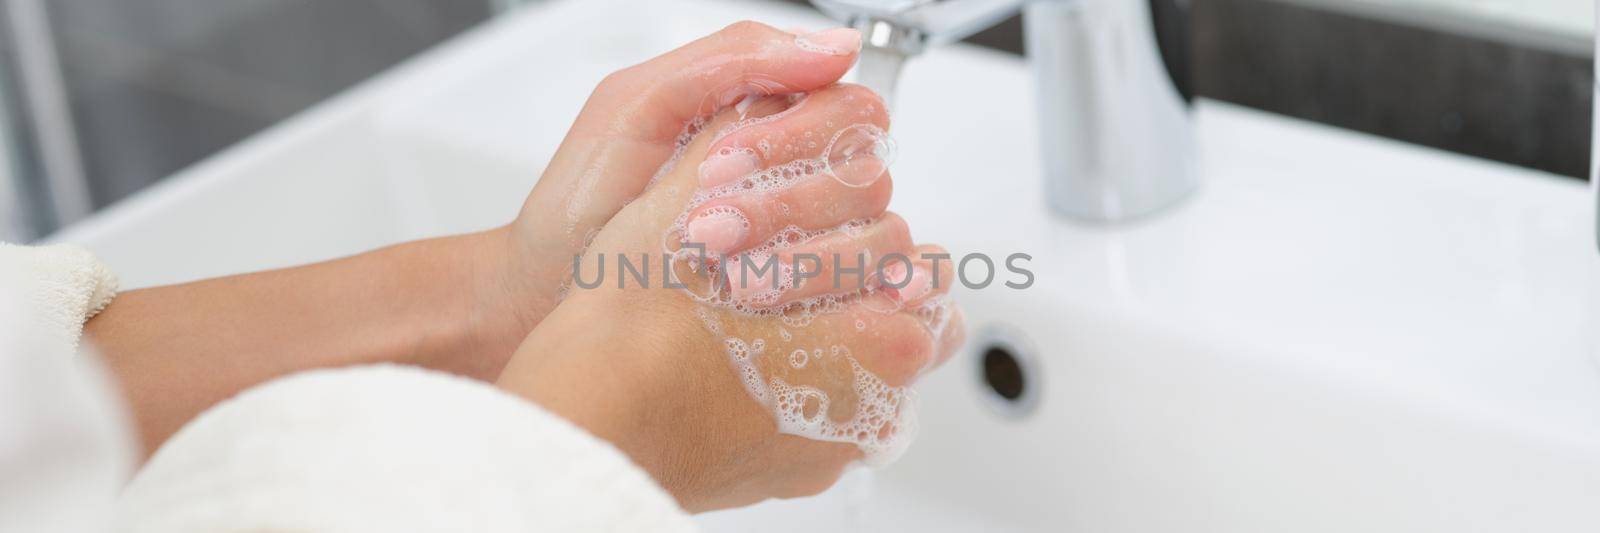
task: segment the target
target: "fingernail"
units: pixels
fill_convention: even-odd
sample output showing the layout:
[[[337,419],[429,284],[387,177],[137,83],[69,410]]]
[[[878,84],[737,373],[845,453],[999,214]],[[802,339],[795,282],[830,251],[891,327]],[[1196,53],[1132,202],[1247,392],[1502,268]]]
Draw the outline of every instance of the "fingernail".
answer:
[[[921,266],[914,266],[911,271],[910,278],[904,287],[898,290],[899,302],[906,303],[922,298],[932,290],[932,277],[930,272]],[[900,278],[891,279],[891,281],[905,280],[903,272]]]
[[[726,254],[735,249],[743,239],[749,228],[749,222],[742,213],[731,207],[721,206],[712,208],[688,224],[686,230],[687,241],[705,245],[707,253]]]
[[[749,175],[759,170],[760,162],[754,151],[747,149],[725,149],[713,155],[701,163],[698,169],[701,188],[709,188],[729,183]]]
[[[796,45],[802,49],[812,52],[836,56],[850,55],[858,51],[861,45],[861,35],[859,31],[849,28],[835,28],[798,36],[795,40]]]
[[[886,266],[882,272],[880,280],[884,286],[893,289],[904,288],[909,282],[906,267],[902,263],[896,262]]]

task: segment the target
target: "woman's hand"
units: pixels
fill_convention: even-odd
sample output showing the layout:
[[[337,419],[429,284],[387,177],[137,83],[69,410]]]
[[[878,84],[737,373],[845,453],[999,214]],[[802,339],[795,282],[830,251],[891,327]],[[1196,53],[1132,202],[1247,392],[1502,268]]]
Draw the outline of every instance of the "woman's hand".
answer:
[[[807,92],[836,82],[854,64],[860,43],[859,32],[842,28],[799,36],[753,22],[741,22],[663,55],[606,77],[596,88],[523,207],[516,221],[503,231],[508,252],[499,284],[507,297],[491,299],[506,315],[518,319],[510,328],[496,331],[499,359],[484,369],[497,372],[517,344],[559,303],[570,282],[572,259],[623,206],[639,196],[665,162],[681,149],[679,137],[689,123],[746,96],[786,95]]]
[[[885,160],[887,117],[881,99],[862,87],[839,85],[818,90],[803,98],[747,98],[704,125],[655,185],[609,220],[584,252],[577,280],[580,284],[520,346],[498,385],[536,401],[619,446],[693,512],[730,507],[766,499],[814,494],[830,486],[852,460],[890,461],[909,439],[913,424],[910,382],[948,356],[961,341],[961,318],[946,297],[949,279],[936,280],[923,253],[938,249],[913,247],[905,221],[885,211],[891,188]],[[745,265],[769,258],[784,266],[756,277],[741,275]],[[647,274],[643,282],[617,264],[624,257]],[[686,287],[672,288],[663,277],[664,263]],[[704,262],[694,250],[703,245],[709,254]],[[775,32],[770,42],[788,47]],[[746,252],[724,260],[719,253]]]

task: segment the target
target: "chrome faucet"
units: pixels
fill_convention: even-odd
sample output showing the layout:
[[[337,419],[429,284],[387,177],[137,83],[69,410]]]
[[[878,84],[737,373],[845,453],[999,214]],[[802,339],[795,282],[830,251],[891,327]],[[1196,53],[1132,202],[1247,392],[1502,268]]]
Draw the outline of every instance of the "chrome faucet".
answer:
[[[1172,49],[1187,51],[1186,28],[1158,32],[1156,12],[1175,0],[811,0],[821,11],[862,31],[864,42],[857,80],[892,100],[901,64],[932,46],[957,41],[1023,10],[1027,49],[1035,73],[1046,195],[1051,209],[1064,216],[1095,222],[1119,222],[1151,214],[1178,203],[1197,187],[1186,59]]]

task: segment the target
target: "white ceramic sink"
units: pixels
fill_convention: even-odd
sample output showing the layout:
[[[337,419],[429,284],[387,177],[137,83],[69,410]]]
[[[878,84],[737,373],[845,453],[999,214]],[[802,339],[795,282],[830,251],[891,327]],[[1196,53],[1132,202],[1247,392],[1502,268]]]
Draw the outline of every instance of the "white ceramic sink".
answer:
[[[1030,289],[957,290],[976,342],[923,385],[923,435],[901,462],[814,499],[770,503],[702,517],[711,531],[905,530],[910,531],[1600,531],[1600,255],[1594,251],[1590,200],[1579,182],[1203,101],[1196,111],[1204,189],[1182,207],[1135,225],[1097,228],[1058,220],[1044,211],[1029,81],[1023,60],[970,47],[935,50],[908,66],[896,106],[895,210],[908,217],[919,240],[942,243],[957,254],[1029,252],[1038,282]],[[707,0],[629,3],[558,1],[491,24],[228,151],[56,237],[89,244],[136,286],[320,260],[406,239],[487,227],[510,219],[592,87],[603,75],[744,17],[784,27],[825,25],[816,15],[789,6]],[[976,355],[995,330],[1029,349],[1033,409],[1004,416],[978,377]]]

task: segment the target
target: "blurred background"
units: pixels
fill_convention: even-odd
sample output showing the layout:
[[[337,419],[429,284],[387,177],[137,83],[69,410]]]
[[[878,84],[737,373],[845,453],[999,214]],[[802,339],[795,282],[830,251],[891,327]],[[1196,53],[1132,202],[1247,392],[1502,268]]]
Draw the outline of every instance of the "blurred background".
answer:
[[[31,241],[134,193],[195,162],[495,16],[541,0],[0,0],[0,241]],[[1202,96],[1579,179],[1588,173],[1592,71],[1593,4],[1591,0],[1155,0],[1172,4],[1192,18],[1194,88]],[[970,39],[977,44],[1020,53],[1021,22],[1014,20]]]

